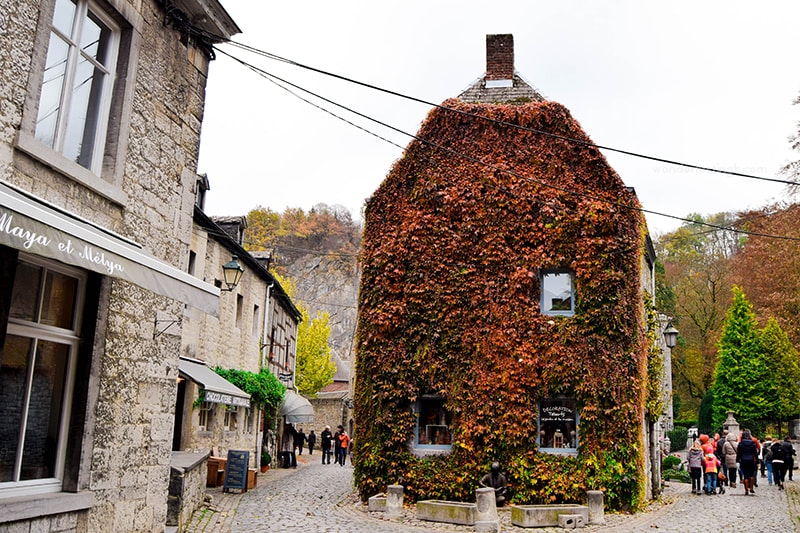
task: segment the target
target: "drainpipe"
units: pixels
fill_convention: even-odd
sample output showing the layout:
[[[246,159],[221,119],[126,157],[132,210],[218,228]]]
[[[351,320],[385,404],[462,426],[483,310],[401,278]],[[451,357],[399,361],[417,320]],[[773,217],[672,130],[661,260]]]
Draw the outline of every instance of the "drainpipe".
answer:
[[[263,369],[265,365],[264,350],[266,346],[267,329],[270,306],[270,295],[271,289],[274,285],[274,281],[267,286],[265,300],[263,325],[260,345],[260,363],[259,370]],[[260,463],[261,449],[266,432],[266,427],[265,427],[260,440],[258,428],[256,430],[256,457],[257,469],[260,469]],[[260,423],[262,411],[259,410],[258,422]]]

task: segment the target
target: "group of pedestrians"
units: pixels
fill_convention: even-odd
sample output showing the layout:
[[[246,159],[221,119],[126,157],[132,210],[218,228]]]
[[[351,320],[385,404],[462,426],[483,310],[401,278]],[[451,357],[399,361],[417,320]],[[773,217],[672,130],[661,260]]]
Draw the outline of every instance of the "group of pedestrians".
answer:
[[[321,435],[322,457],[322,464],[331,464],[331,455],[334,455],[334,463],[344,466],[349,453],[352,464],[352,455],[353,441],[342,425],[338,425],[336,433],[331,433],[330,426],[326,426]]]
[[[716,434],[712,438],[704,434],[694,441],[687,458],[691,477],[693,494],[725,494],[726,487],[737,488],[737,476],[746,495],[755,495],[754,488],[758,487],[758,468],[761,464],[761,477],[767,477],[769,485],[775,484],[782,491],[786,475],[792,480],[795,451],[789,435],[782,442],[767,435],[762,445],[746,428],[739,437],[725,429],[722,435]]]
[[[342,425],[338,425],[336,433],[332,433],[330,426],[326,426],[319,436],[323,464],[331,464],[331,457],[335,458],[334,463],[344,466],[349,455],[352,464],[353,440]],[[281,448],[281,461],[284,468],[297,467],[296,455],[302,455],[306,444],[308,448],[308,454],[312,455],[317,442],[317,436],[312,429],[307,436],[302,429],[297,430],[290,424],[285,424]]]

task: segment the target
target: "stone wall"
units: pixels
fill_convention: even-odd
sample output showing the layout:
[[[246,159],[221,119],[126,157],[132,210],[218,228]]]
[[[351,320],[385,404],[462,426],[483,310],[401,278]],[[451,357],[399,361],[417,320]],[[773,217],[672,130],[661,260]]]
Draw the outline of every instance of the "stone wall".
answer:
[[[120,60],[131,64],[118,79],[125,91],[115,91],[115,100],[120,106],[112,117],[113,127],[123,132],[105,164],[113,166],[112,176],[86,183],[58,166],[42,163],[39,155],[18,146],[16,137],[26,120],[32,121],[28,91],[39,84],[49,32],[45,30],[53,9],[51,0],[0,0],[0,178],[65,210],[142,245],[143,251],[159,260],[186,270],[192,225],[192,206],[208,61],[194,46],[185,44],[178,33],[166,25],[160,1],[107,0],[127,28]],[[95,301],[86,303],[98,314],[90,338],[82,339],[89,348],[87,374],[79,376],[77,397],[85,398],[85,405],[73,406],[72,423],[81,429],[73,453],[79,465],[68,477],[75,477],[75,490],[92,492],[94,503],[88,511],[35,518],[14,525],[17,531],[160,531],[165,525],[181,328],[184,304],[153,293],[115,278],[100,277]],[[154,339],[154,321],[159,314],[179,321]]]

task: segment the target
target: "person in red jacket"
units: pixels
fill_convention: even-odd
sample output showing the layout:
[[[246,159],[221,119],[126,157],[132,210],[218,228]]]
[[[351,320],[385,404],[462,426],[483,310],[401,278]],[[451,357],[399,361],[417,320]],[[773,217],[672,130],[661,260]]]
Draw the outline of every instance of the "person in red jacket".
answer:
[[[344,467],[348,452],[348,447],[350,442],[350,438],[346,431],[344,430],[342,426],[339,426],[339,431],[340,453],[340,459],[339,464]]]
[[[705,493],[710,495],[717,493],[717,473],[721,463],[719,459],[712,453],[707,453],[703,462],[706,481]],[[719,494],[723,494],[725,490],[724,487],[720,486]]]

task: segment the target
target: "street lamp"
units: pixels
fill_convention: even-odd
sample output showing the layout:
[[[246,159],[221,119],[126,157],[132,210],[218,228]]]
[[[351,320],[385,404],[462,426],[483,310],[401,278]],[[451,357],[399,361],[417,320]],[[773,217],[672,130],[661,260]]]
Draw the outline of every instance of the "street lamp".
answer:
[[[238,284],[244,271],[241,265],[239,264],[237,255],[233,255],[231,260],[224,265],[223,266],[223,275],[225,284],[227,288],[221,288],[222,291],[232,291]]]
[[[665,329],[664,328],[663,334],[665,341],[666,346],[671,349],[675,347],[677,342],[677,339],[679,332],[673,325],[671,321],[670,321]]]

